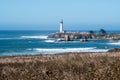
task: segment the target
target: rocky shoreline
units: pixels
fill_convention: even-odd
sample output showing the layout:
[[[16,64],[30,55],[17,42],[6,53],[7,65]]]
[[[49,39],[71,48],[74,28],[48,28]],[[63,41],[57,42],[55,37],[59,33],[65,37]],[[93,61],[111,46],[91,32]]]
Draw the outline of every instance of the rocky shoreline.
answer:
[[[104,29],[103,31],[105,32],[101,32],[97,33],[92,31],[86,32],[61,32],[63,33],[59,32],[53,33],[48,35],[48,38],[53,38],[57,39],[62,38],[62,42],[64,40],[65,41],[69,41],[82,40],[88,41],[88,39],[109,39],[116,40],[120,40],[120,34],[111,33],[107,34],[107,33]]]

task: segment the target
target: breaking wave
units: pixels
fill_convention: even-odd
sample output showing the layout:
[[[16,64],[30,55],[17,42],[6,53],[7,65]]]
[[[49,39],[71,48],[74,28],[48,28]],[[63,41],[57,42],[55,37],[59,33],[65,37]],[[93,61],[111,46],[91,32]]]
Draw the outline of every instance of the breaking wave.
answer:
[[[92,48],[52,48],[54,49],[48,48],[29,48],[24,51],[17,52],[15,51],[11,51],[13,52],[6,51],[1,54],[1,56],[6,56],[9,55],[7,56],[18,55],[23,55],[28,54],[32,55],[39,54],[55,54],[60,53],[73,52],[106,52],[109,50],[105,49],[97,49],[94,47],[90,47]]]
[[[120,45],[120,42],[110,42],[112,43],[107,43],[110,45]]]
[[[22,39],[47,39],[47,36],[20,36],[22,37],[18,37],[8,38],[0,38],[0,40],[9,40]]]
[[[32,39],[30,38],[35,39],[47,39],[48,36],[21,36],[21,38],[26,39]]]
[[[107,49],[97,49],[94,47],[90,47],[92,48],[55,48],[51,49],[43,48],[35,48],[34,50],[40,53],[45,54],[51,54],[58,53],[71,52],[107,52],[109,50]]]
[[[51,43],[52,42],[56,42],[53,40],[45,40],[45,42]]]

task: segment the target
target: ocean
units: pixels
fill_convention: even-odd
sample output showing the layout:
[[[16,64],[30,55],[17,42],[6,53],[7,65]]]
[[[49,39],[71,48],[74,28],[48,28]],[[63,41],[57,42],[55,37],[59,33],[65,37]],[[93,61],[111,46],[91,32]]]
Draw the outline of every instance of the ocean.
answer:
[[[74,41],[66,42],[56,42],[55,39],[48,39],[47,37],[50,33],[54,33],[58,31],[0,31],[0,56],[5,56],[10,55],[8,56],[15,55],[21,55],[25,54],[29,55],[30,53],[30,55],[39,54],[51,54],[67,52],[105,52],[109,50],[109,49],[116,48],[120,48],[120,41],[114,41],[105,39],[103,40],[94,39],[96,40],[90,40],[87,42]],[[120,31],[111,31],[111,33],[120,33]]]

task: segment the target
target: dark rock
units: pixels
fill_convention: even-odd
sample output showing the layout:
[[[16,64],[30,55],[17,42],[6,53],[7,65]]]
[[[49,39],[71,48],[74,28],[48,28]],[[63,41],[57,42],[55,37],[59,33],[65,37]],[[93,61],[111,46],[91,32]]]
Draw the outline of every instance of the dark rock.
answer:
[[[120,48],[115,48],[108,51],[109,52],[120,52]]]

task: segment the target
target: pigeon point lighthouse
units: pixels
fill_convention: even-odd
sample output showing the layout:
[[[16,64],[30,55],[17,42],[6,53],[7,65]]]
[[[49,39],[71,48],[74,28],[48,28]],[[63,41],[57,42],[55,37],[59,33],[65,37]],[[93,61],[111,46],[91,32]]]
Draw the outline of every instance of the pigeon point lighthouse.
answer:
[[[64,33],[63,26],[63,20],[61,20],[60,23],[60,33]]]

